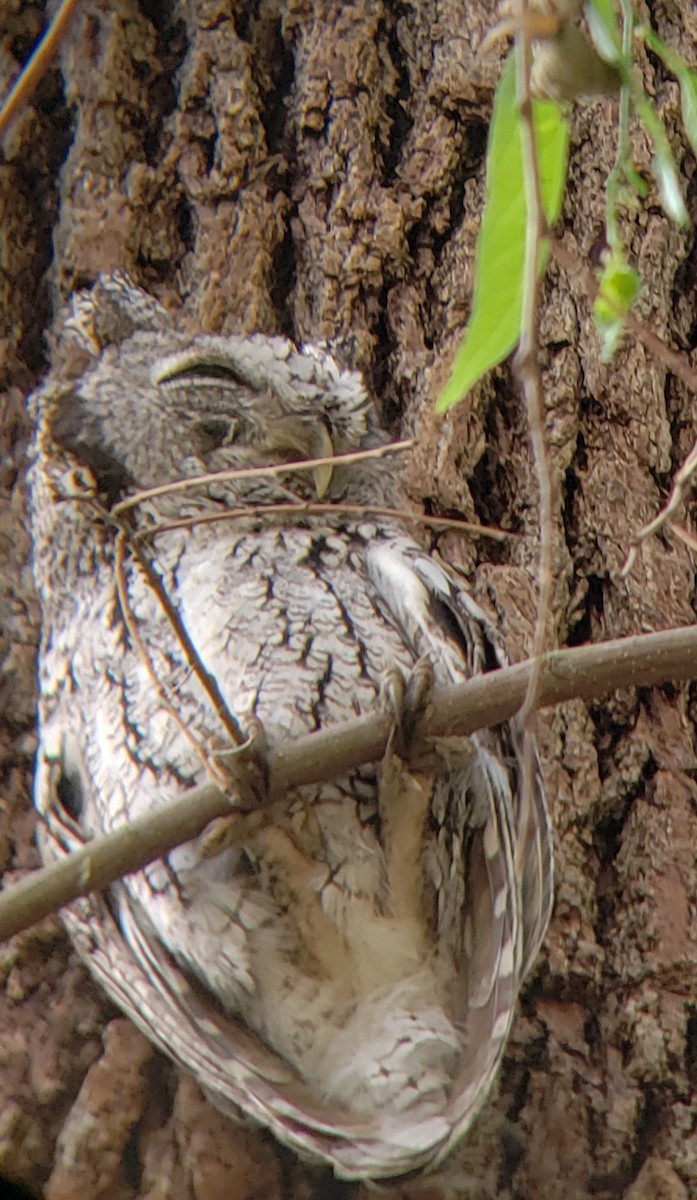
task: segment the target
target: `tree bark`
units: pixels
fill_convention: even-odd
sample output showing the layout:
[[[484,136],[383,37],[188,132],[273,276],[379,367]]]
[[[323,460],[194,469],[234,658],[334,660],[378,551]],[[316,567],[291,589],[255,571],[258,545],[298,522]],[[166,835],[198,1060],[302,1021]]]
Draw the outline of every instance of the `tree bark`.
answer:
[[[475,239],[483,200],[486,132],[499,63],[480,43],[497,16],[478,0],[422,0],[421,4],[326,0],[198,0],[160,5],[132,0],[83,0],[56,63],[6,136],[0,168],[0,352],[4,387],[0,425],[0,869],[5,887],[36,866],[31,800],[37,612],[31,586],[22,476],[28,428],[21,401],[45,369],[45,333],[59,300],[103,271],[121,267],[199,330],[284,332],[299,340],[343,339],[380,401],[386,427],[418,441],[408,470],[412,499],[427,510],[497,524],[520,535],[502,545],[449,533],[438,538],[442,554],[472,571],[477,592],[495,607],[519,658],[529,651],[534,620],[538,502],[521,399],[507,367],[493,373],[444,419],[432,410],[470,310]],[[441,1175],[395,1185],[389,1197],[563,1200],[569,1197],[681,1200],[697,1195],[697,814],[692,688],[625,689],[603,704],[574,701],[538,717],[543,760],[557,836],[557,900],[546,949],[526,990],[496,1095]],[[71,951],[57,917],[0,946],[0,1171],[50,1200],[320,1200],[369,1194],[298,1162],[268,1135],[233,1125],[214,1110],[101,996]],[[618,578],[630,536],[663,505],[675,470],[697,437],[694,397],[637,343],[627,340],[610,366],[602,365],[587,301],[553,261],[545,282],[540,352],[555,485],[555,637],[561,646],[693,622],[694,566],[689,548],[667,534],[648,541],[631,576]],[[644,281],[638,311],[654,331],[689,354],[695,343],[695,240],[667,222],[653,193],[625,221],[626,238]],[[574,108],[571,171],[562,224],[564,242],[582,262],[596,267],[603,244],[603,183],[614,157],[617,101],[607,99]],[[42,28],[42,8],[13,1],[3,6],[0,75],[9,81]],[[693,160],[680,139],[678,87],[653,61],[644,60],[644,78],[670,130],[683,177],[693,175]],[[660,35],[694,64],[694,16],[687,0],[651,6]],[[635,130],[636,164],[647,173],[652,149]]]

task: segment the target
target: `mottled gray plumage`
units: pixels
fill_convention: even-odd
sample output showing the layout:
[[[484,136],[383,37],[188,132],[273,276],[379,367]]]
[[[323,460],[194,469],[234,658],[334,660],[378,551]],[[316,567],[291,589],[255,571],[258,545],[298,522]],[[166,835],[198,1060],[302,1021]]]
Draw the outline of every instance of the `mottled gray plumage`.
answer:
[[[387,1177],[439,1161],[468,1128],[490,1089],[506,1041],[517,995],[547,927],[551,902],[551,834],[538,778],[528,812],[522,812],[517,731],[506,729],[440,744],[432,770],[392,758],[335,782],[299,790],[217,842],[206,834],[97,896],[77,902],[64,915],[75,945],[112,998],[156,1044],[195,1075],[218,1108],[258,1120],[301,1154],[330,1162],[341,1177]],[[41,732],[36,784],[42,854],[50,862],[91,835],[114,828],[200,782],[230,740],[145,574],[126,553],[127,623],[114,583],[117,529],[98,512],[132,491],[223,468],[276,464],[379,446],[385,441],[359,378],[316,347],[299,350],[281,338],[191,336],[178,332],[167,311],[123,277],[113,274],[74,298],[58,332],[49,379],[31,400],[37,428],[31,477],[36,578],[42,605]],[[270,745],[375,709],[384,677],[396,668],[407,676],[425,655],[442,685],[502,662],[500,640],[463,586],[418,547],[398,520],[349,516],[338,509],[325,516],[252,515],[170,529],[146,543],[197,654],[244,730],[258,717]],[[325,502],[385,506],[401,502],[395,458],[216,483],[149,499],[123,516],[130,538],[159,524],[323,494]]]

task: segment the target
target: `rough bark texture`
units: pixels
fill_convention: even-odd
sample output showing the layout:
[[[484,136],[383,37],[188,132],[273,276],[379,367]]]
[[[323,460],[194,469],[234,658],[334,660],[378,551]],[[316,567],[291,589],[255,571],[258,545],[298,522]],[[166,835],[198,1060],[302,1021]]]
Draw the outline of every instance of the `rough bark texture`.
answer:
[[[476,50],[496,14],[483,0],[423,0],[418,5],[377,0],[195,0],[179,3],[83,0],[62,54],[9,134],[0,164],[0,343],[4,393],[0,425],[0,664],[0,869],[5,887],[36,865],[30,803],[36,621],[23,520],[22,451],[27,431],[21,400],[44,367],[44,334],[59,296],[117,266],[207,330],[279,330],[301,338],[347,338],[383,405],[385,423],[419,439],[409,474],[414,499],[428,508],[500,524],[521,535],[503,547],[446,536],[442,550],[476,571],[477,585],[504,614],[511,641],[524,652],[533,622],[538,503],[521,403],[507,370],[497,371],[445,420],[432,407],[467,316],[484,183],[482,164],[497,62]],[[387,1190],[390,1196],[560,1199],[570,1197],[681,1200],[697,1195],[697,800],[693,714],[689,688],[618,693],[601,704],[568,704],[540,721],[545,767],[558,835],[558,900],[546,952],[526,992],[497,1095],[441,1179],[422,1179]],[[104,1000],[81,969],[54,918],[0,948],[0,1171],[50,1200],[313,1200],[369,1194],[298,1163],[266,1136],[225,1122]],[[691,553],[676,540],[652,540],[628,581],[617,578],[630,532],[656,512],[697,431],[694,397],[636,345],[627,343],[610,368],[602,365],[586,302],[553,265],[547,280],[540,349],[555,480],[555,615],[560,645],[692,622],[695,593]],[[641,312],[658,334],[689,351],[695,342],[695,242],[668,225],[653,196],[627,220],[627,237],[644,279]],[[603,231],[602,185],[612,160],[616,101],[601,101],[575,111],[571,175],[563,222],[566,238],[585,262],[596,263]],[[41,5],[3,4],[0,76],[10,79],[42,27]],[[660,35],[694,63],[697,22],[688,0],[651,4]],[[679,126],[678,87],[648,60],[644,75],[670,128]],[[673,138],[695,217],[694,162]],[[651,148],[637,135],[636,158],[646,168]]]

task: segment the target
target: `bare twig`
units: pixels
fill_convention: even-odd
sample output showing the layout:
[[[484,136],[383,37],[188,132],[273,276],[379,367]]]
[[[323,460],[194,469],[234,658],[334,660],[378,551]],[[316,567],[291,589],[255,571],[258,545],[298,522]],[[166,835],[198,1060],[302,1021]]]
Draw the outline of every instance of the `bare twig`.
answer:
[[[143,540],[163,532],[247,516],[278,515],[296,512],[306,515],[323,515],[329,512],[361,516],[383,516],[436,528],[451,529],[501,541],[518,536],[513,533],[456,518],[435,517],[420,513],[408,513],[392,508],[367,505],[352,505],[313,503],[299,499],[295,502],[250,506],[173,521],[135,534],[134,541]],[[346,454],[265,466],[229,469],[184,478],[137,492],[116,504],[111,510],[111,517],[118,518],[126,511],[148,500],[202,486],[224,482],[236,482],[251,478],[272,477],[293,471],[312,470],[318,467],[348,465],[406,451],[416,445],[413,438],[369,449]]]
[[[533,671],[539,672],[538,701],[542,707],[573,700],[598,698],[615,688],[636,685],[648,686],[697,677],[697,625],[663,632],[633,637],[547,654],[539,665],[530,661],[473,678],[459,687],[434,689],[432,713],[423,730],[424,736],[465,735],[514,717],[527,693]],[[0,895],[0,942],[81,896],[106,887],[109,883],[137,869],[198,834],[215,818],[234,816],[239,798],[249,792],[243,756],[232,765],[229,790],[225,793],[212,784],[189,790],[182,798],[165,799],[161,808],[107,835],[95,839],[62,862],[38,871]],[[381,759],[393,726],[390,714],[376,713],[279,745],[268,752],[269,784],[266,805],[280,801],[293,789],[338,777],[364,763]],[[244,817],[250,809],[237,808]]]
[[[28,101],[40,81],[66,32],[80,0],[62,0],[51,23],[29,57],[6,97],[0,109],[0,138],[3,136],[8,126],[24,104]]]
[[[522,147],[522,163],[527,207],[525,253],[522,288],[520,339],[514,362],[514,370],[519,379],[524,395],[539,496],[538,600],[533,645],[532,666],[520,715],[524,730],[523,749],[522,792],[519,810],[519,853],[527,843],[527,830],[532,817],[535,780],[535,751],[532,733],[534,717],[539,701],[543,655],[546,649],[551,615],[552,583],[553,487],[545,435],[545,410],[538,358],[539,298],[539,269],[542,243],[548,232],[541,190],[531,87],[532,50],[527,0],[517,0],[512,11],[519,24],[515,37],[516,85]]]
[[[64,494],[61,498],[89,504],[101,523],[115,528],[115,584],[124,621],[136,649],[140,655],[164,705],[183,730],[184,725],[168,695],[167,688],[158,677],[146,647],[139,634],[128,596],[125,572],[125,550],[128,549],[167,619],[191,672],[201,685],[232,744],[238,748],[246,745],[249,739],[227,704],[216,679],[206,667],[195,646],[175,605],[168,595],[157,567],[151,560],[147,548],[140,544],[129,524],[105,508],[92,492],[81,492],[70,496]],[[193,739],[193,744],[210,772],[222,780],[223,776],[212,764],[213,755]]]
[[[410,523],[487,537],[499,542],[519,538],[519,534],[473,523],[457,518],[433,517],[420,513],[404,511],[386,507],[305,501],[298,499],[297,501],[252,505],[192,516],[137,531],[133,536],[134,541],[144,541],[166,532],[229,520],[290,515],[305,517],[339,513],[358,517],[377,516],[392,518],[406,524]]]
[[[382,458],[392,453],[404,452],[416,445],[413,438],[365,450],[313,459],[305,459],[279,464],[241,468],[233,468],[185,478],[140,491],[118,503],[112,509],[113,515],[118,516],[126,510],[153,498],[168,495],[199,486],[226,481],[238,481],[251,478],[272,477],[295,471],[311,471],[318,467],[350,465],[367,460]]]
[[[181,717],[169,688],[158,676],[150,654],[141,636],[129,601],[126,577],[126,564],[125,560],[127,544],[126,532],[122,531],[117,535],[114,552],[114,568],[116,588],[123,619],[132,642],[143,663],[162,705],[198,755],[204,768],[212,781],[221,785],[225,783],[225,775],[216,764],[212,762],[206,748],[191,731],[186,721]]]
[[[167,593],[159,573],[142,546],[137,544],[126,527],[117,524],[121,534],[126,537],[131,551],[135,559],[172,628],[192,672],[199,681],[210,701],[215,712],[232,743],[238,747],[244,745],[248,739],[228,705],[221,691],[217,680],[205,666],[189,634],[179,613]]]
[[[697,553],[697,537],[681,525],[675,522],[669,522],[669,530],[692,551]]]
[[[531,40],[527,0],[516,0],[514,15],[518,23],[516,34],[516,82],[522,144],[522,157],[527,206],[526,237],[520,339],[514,363],[524,394],[538,486],[540,510],[539,516],[540,538],[538,573],[539,588],[537,614],[533,648],[533,661],[545,653],[551,610],[552,579],[553,488],[545,437],[545,410],[540,372],[537,357],[539,314],[539,272],[541,245],[548,232],[542,199],[530,80],[531,66]],[[534,668],[520,717],[526,727],[537,706],[538,675]]]
[[[673,516],[684,500],[687,489],[697,468],[697,441],[674,477],[673,487],[668,501],[653,520],[640,529],[630,540],[630,547],[621,571],[621,577],[626,577],[632,569],[642,543],[648,538],[660,530],[666,523],[670,523]]]
[[[606,236],[609,249],[618,254],[622,254],[622,244],[619,232],[617,212],[620,183],[625,176],[631,159],[629,127],[630,113],[630,88],[626,83],[620,88],[617,134],[617,149],[614,164],[608,176],[606,186]],[[626,63],[631,60],[634,21],[631,5],[627,5],[626,0],[620,0],[623,16],[622,45],[622,55]]]

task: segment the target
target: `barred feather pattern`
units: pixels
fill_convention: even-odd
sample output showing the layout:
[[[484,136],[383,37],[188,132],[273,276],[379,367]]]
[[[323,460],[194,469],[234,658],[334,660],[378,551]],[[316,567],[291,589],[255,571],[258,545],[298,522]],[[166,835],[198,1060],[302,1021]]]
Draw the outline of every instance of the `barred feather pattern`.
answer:
[[[217,843],[206,833],[99,894],[74,902],[63,915],[74,945],[106,991],[158,1047],[194,1075],[220,1110],[261,1123],[305,1158],[330,1163],[340,1178],[383,1178],[438,1164],[469,1128],[495,1080],[520,987],[546,933],[552,898],[552,839],[538,770],[525,796],[521,784],[521,733],[514,724],[435,745],[430,767],[391,756],[331,783],[304,787],[237,824]],[[202,780],[213,755],[230,747],[229,735],[145,573],[126,552],[125,607],[117,592],[117,530],[106,510],[126,494],[206,472],[271,465],[377,447],[386,441],[359,376],[342,368],[327,350],[271,337],[190,336],[155,300],[118,273],[75,295],[59,323],[49,377],[30,401],[37,429],[30,472],[35,574],[42,607],[40,735],[35,791],[43,859],[54,862],[90,838],[161,806]],[[435,556],[424,552],[397,519],[370,517],[369,507],[400,506],[401,490],[393,459],[214,482],[146,500],[120,519],[127,540],[142,539],[199,660],[244,731],[261,721],[269,745],[375,710],[386,674],[396,668],[408,678],[420,659],[429,659],[436,683],[449,684],[506,662],[501,638],[466,589]],[[264,512],[262,506],[307,501],[319,494],[337,509],[320,515]],[[367,505],[365,517],[347,515],[341,505]]]

